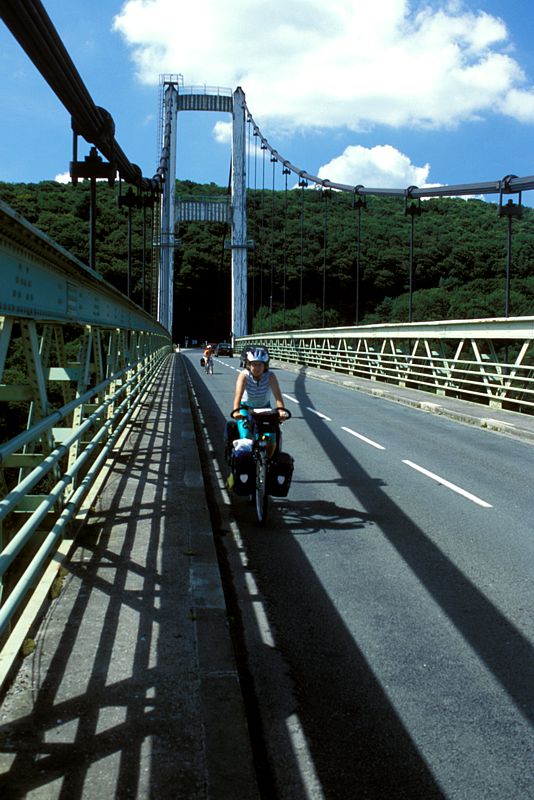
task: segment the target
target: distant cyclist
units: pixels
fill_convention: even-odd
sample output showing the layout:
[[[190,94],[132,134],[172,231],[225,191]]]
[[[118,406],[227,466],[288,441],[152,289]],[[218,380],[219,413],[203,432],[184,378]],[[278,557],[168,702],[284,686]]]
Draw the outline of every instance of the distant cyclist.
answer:
[[[209,345],[207,345],[204,351],[205,369],[208,374],[213,374],[213,357],[214,353],[213,348]]]
[[[276,375],[269,370],[269,354],[265,347],[257,347],[246,352],[246,367],[239,374],[236,381],[233,409],[243,408],[243,413],[235,417],[237,422],[240,439],[249,437],[246,406],[254,408],[265,408],[271,406],[271,395],[275,396],[276,408],[283,409],[284,405],[278,381]],[[274,451],[275,444],[273,441],[272,450]],[[281,419],[286,418],[282,412]],[[270,438],[273,434],[267,434]]]

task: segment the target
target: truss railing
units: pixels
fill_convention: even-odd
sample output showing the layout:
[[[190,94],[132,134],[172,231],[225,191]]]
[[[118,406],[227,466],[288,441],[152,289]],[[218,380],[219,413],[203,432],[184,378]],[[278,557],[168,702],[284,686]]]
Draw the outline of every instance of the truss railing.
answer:
[[[171,350],[168,332],[154,319],[0,201],[0,423],[2,435],[0,445],[0,643],[4,643],[21,622],[22,611],[37,589],[63,540],[70,538],[72,527],[109,454],[137,410]]]
[[[179,94],[184,95],[202,95],[219,96],[232,97],[233,91],[231,88],[215,86],[209,86],[204,84],[202,85],[187,86],[181,85],[177,86]]]
[[[486,404],[491,407],[507,409],[523,413],[534,414],[534,317],[510,318],[380,325],[258,334],[236,340],[236,350],[252,342],[268,346],[272,359],[330,370],[375,381],[381,381]]]

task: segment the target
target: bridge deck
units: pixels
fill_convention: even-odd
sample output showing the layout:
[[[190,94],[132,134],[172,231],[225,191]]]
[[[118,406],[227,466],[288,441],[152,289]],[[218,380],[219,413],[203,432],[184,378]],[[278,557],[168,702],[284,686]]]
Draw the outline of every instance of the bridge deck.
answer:
[[[36,649],[23,664],[0,709],[0,795],[10,797],[61,798],[146,797],[231,800],[258,797],[238,680],[228,633],[226,614],[181,359],[171,357],[134,423],[134,427],[113,460],[112,469],[73,550],[63,590],[35,635]],[[306,373],[390,399],[534,440],[534,417],[311,368]]]
[[[227,623],[225,608],[181,358],[170,357],[123,446],[115,455],[111,471],[74,548],[62,592],[52,605],[35,637],[36,649],[25,661],[0,710],[0,786],[3,796],[48,798],[71,797],[97,798],[110,797],[251,798],[257,797],[247,730]]]

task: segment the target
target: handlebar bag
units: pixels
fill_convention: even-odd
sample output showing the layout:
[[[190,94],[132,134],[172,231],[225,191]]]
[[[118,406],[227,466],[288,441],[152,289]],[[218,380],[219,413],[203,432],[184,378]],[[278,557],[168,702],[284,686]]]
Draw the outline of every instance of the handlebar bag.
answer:
[[[254,425],[260,436],[266,433],[276,432],[279,428],[279,416],[278,411],[270,409],[254,409],[251,413]]]

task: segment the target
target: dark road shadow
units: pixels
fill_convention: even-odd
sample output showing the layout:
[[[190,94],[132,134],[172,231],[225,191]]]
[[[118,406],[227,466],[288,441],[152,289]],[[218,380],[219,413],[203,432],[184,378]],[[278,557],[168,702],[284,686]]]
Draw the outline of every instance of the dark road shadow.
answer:
[[[324,531],[331,535],[333,546],[339,537],[350,537],[354,542],[373,520],[373,506],[362,512],[357,504],[352,508],[342,507],[333,502],[310,499],[302,503],[293,500],[289,498],[279,505],[273,502],[267,527],[261,531],[257,525],[253,506],[244,498],[232,497],[232,503],[249,559],[267,602],[268,623],[276,633],[276,641],[291,669],[299,705],[298,714],[304,728],[324,798],[328,800],[362,797],[378,800],[436,800],[443,796],[432,775],[327,593],[303,553],[296,536]],[[224,465],[222,441],[224,419],[214,399],[199,380],[192,374],[213,448],[220,465]],[[262,691],[273,684],[271,704],[279,703],[276,673],[269,648],[258,642],[258,650],[264,649]],[[284,716],[289,713],[281,700],[278,723],[274,723],[279,737],[279,746],[286,755],[294,752]],[[288,755],[287,781],[292,787],[292,800],[308,800],[307,788],[301,783],[298,790],[298,766]],[[304,412],[304,418],[317,437],[324,423],[311,413]],[[298,383],[300,405],[311,405]],[[372,485],[378,482],[368,477],[358,476]],[[297,464],[295,481],[299,481]]]
[[[272,508],[267,529],[258,532],[252,507],[236,497],[233,502],[250,563],[254,566],[259,588],[268,599],[269,622],[296,682],[299,712],[325,798],[369,797],[375,800],[409,798],[415,800],[443,797],[442,791],[399,716],[298,543],[296,536],[321,532],[332,535],[332,542],[349,537],[357,545],[359,532],[374,523],[393,546],[443,612],[501,685],[529,723],[534,717],[534,653],[530,643],[386,493],[381,480],[368,475],[332,429],[307,408],[313,408],[303,371],[297,378],[294,393],[304,420],[338,475],[348,475],[331,483],[346,486],[354,495],[354,506],[340,508],[333,502],[313,501],[313,486],[309,484],[310,499],[296,503],[291,497]],[[203,397],[214,442],[222,435],[222,418],[211,397]],[[299,483],[297,463],[294,480]]]

